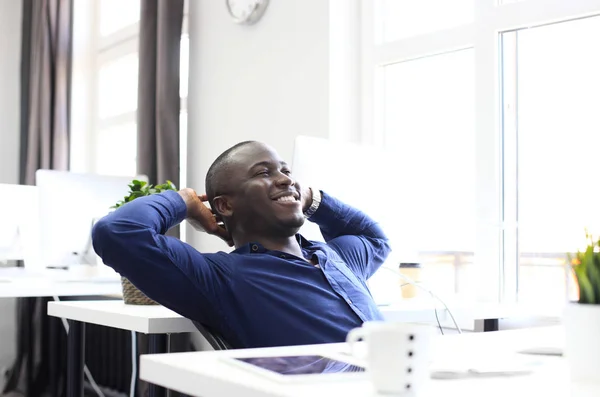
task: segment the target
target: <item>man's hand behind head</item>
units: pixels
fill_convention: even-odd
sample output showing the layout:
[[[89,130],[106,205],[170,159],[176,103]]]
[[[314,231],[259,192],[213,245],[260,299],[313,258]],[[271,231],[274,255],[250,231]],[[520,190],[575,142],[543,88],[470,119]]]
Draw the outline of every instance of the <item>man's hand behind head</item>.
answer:
[[[303,212],[306,212],[311,205],[313,200],[313,197],[312,190],[310,187],[299,185],[297,182],[296,185],[298,185],[301,195],[302,204],[302,208]]]
[[[233,246],[232,238],[222,223],[218,222],[217,218],[211,209],[203,203],[208,201],[207,195],[197,195],[193,189],[189,188],[185,188],[178,192],[185,202],[187,209],[186,220],[196,229],[217,236],[226,242],[229,246]]]

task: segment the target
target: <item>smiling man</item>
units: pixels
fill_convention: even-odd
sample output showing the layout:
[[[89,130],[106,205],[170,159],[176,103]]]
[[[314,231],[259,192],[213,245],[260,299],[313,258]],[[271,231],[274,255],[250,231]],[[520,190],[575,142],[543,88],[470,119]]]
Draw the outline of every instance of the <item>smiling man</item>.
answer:
[[[366,321],[381,319],[381,315],[368,289],[366,281],[383,263],[390,251],[387,238],[377,224],[365,214],[316,189],[302,187],[294,179],[288,166],[271,147],[259,142],[247,141],[236,145],[219,156],[206,175],[206,195],[198,195],[190,188],[139,198],[123,206],[98,222],[92,232],[94,248],[105,263],[130,280],[149,297],[186,317],[199,322],[223,336],[232,347],[242,348],[337,342],[344,341],[348,331]],[[219,237],[236,248],[231,252],[202,253],[176,238],[164,235],[166,231],[186,219],[197,228]],[[307,218],[319,226],[326,243],[308,241],[297,233]],[[212,210],[204,203],[209,202]]]

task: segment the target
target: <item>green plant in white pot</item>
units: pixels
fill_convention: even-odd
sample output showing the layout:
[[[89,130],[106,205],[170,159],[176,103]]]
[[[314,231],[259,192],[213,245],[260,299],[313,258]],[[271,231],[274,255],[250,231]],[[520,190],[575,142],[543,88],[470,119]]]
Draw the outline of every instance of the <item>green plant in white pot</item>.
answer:
[[[578,381],[600,383],[600,240],[596,240],[586,232],[588,241],[586,249],[582,252],[577,252],[574,258],[569,255],[570,264],[576,279],[579,291],[578,301],[571,302],[565,307],[564,321],[566,336],[565,355],[569,362],[572,381]]]
[[[175,185],[170,181],[167,180],[164,184],[154,186],[144,181],[134,180],[129,184],[129,194],[110,208],[116,209],[138,198],[160,193],[169,190],[177,190]],[[124,301],[126,304],[145,305],[156,305],[157,303],[150,299],[132,284],[129,280],[124,277],[121,277],[121,281]]]

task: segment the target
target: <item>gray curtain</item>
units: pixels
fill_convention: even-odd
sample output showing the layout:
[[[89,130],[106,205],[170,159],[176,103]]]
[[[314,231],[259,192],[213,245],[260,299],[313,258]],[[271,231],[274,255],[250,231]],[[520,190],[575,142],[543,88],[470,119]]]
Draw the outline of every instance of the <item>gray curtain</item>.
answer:
[[[69,131],[72,35],[72,0],[23,0],[23,35],[21,73],[21,151],[20,183],[34,185],[36,169],[50,169],[67,170],[69,166]]]
[[[168,179],[180,188],[180,165],[179,134],[180,98],[179,94],[180,76],[180,44],[182,29],[184,0],[142,0],[141,7],[139,49],[139,73],[137,123],[137,172],[148,176],[150,184],[162,184]],[[170,350],[174,352],[189,350],[190,339],[188,334],[173,334],[170,338]],[[138,346],[140,354],[147,353],[148,337],[138,333]],[[146,382],[138,381],[139,395],[145,396],[149,387]],[[168,235],[179,237],[179,227],[170,230]],[[172,397],[179,396],[179,393],[171,392]]]
[[[20,184],[35,185],[35,173],[37,169],[52,169],[67,170],[69,166],[69,124],[72,46],[72,18],[73,0],[23,0],[22,23],[20,115]],[[50,346],[58,351],[65,347],[66,338],[62,333],[57,335],[50,331],[50,320],[45,311],[48,298],[22,298],[17,301],[17,358],[11,369],[3,392],[21,388],[27,396],[40,395],[46,390],[58,387],[57,382],[61,369],[48,361]]]
[[[179,91],[180,45],[184,4],[184,0],[143,0],[141,6],[139,53],[139,74],[137,128],[137,172],[148,176],[150,183],[157,184],[170,180],[179,188],[179,125],[180,103]]]

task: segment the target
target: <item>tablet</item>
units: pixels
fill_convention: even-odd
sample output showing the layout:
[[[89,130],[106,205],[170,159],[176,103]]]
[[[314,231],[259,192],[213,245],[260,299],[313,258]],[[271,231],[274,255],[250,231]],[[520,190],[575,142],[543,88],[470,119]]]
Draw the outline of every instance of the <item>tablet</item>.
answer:
[[[365,374],[365,367],[356,363],[347,362],[343,357],[338,358],[321,355],[289,355],[287,356],[245,357],[224,357],[225,360],[239,367],[280,382],[296,382],[349,379],[361,379]]]

